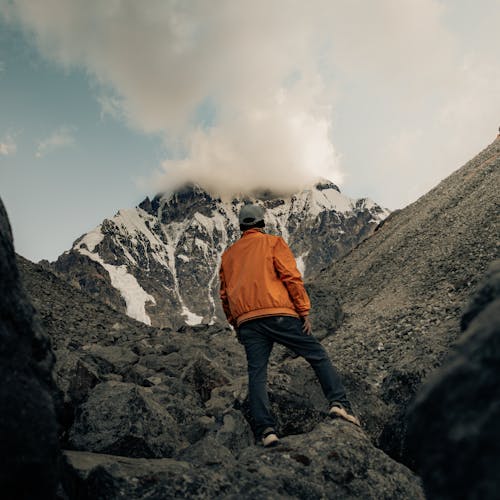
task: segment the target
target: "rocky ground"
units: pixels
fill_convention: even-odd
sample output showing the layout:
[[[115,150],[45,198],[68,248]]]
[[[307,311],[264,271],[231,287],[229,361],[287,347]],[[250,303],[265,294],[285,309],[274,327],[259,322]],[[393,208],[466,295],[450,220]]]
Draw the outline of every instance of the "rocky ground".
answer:
[[[51,339],[56,359],[53,376],[62,395],[60,442],[65,451],[60,476],[59,498],[68,498],[425,498],[417,475],[410,468],[423,474],[429,498],[443,498],[443,491],[451,491],[457,455],[454,445],[460,441],[470,454],[470,485],[477,477],[484,497],[470,488],[463,490],[465,498],[494,498],[494,476],[499,460],[498,449],[491,445],[484,454],[491,466],[473,469],[471,464],[479,455],[477,432],[496,440],[493,423],[498,413],[498,398],[494,399],[498,380],[497,329],[498,312],[492,299],[483,326],[477,327],[481,314],[465,307],[492,259],[498,256],[498,204],[495,190],[499,180],[499,140],[413,205],[391,216],[376,233],[341,261],[307,284],[313,301],[315,330],[344,378],[353,407],[362,419],[363,430],[345,422],[329,420],[320,389],[308,364],[283,349],[274,349],[269,371],[270,396],[282,438],[282,445],[269,451],[255,444],[246,401],[246,378],[244,352],[227,326],[184,327],[179,331],[152,328],[128,318],[79,291],[44,268],[19,258],[18,263],[25,286]],[[431,403],[444,390],[425,380],[443,360],[460,334],[460,318],[465,308],[463,327],[468,329],[457,346],[460,360],[467,359],[464,370],[472,374],[468,395],[478,388],[481,412],[467,413],[477,424],[468,427],[462,419],[448,436],[434,421],[425,420],[429,406],[435,409],[437,424],[454,418],[445,407]],[[405,441],[408,404],[420,389],[411,418],[412,429],[432,429],[422,446],[435,458],[427,464],[413,444],[421,438]],[[444,435],[444,454],[431,445]],[[477,373],[478,363],[484,363],[485,383]],[[464,401],[464,395],[458,392],[448,402]],[[469,343],[469,338],[486,339],[484,344]],[[476,299],[477,309],[482,311],[484,299]]]
[[[423,498],[419,479],[410,471],[377,449],[365,432],[345,422],[329,420],[326,405],[309,367],[282,349],[276,349],[270,367],[271,399],[283,439],[281,447],[268,451],[255,444],[246,401],[246,370],[243,350],[229,329],[214,327],[186,328],[179,332],[148,327],[120,314],[70,286],[46,269],[19,258],[19,264],[24,281],[45,326],[51,335],[56,356],[55,379],[64,395],[65,409],[61,437],[62,447],[67,450],[62,474],[65,493],[69,498],[339,498],[382,498]]]

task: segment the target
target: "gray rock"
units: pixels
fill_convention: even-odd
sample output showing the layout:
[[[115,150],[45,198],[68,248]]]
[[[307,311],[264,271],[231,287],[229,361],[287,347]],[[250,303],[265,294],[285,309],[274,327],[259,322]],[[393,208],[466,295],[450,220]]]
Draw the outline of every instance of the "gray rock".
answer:
[[[76,449],[136,457],[169,457],[187,444],[180,435],[176,422],[172,416],[153,398],[153,394],[150,389],[119,382],[106,382],[96,386],[85,403],[78,410],[75,422],[70,432],[69,441],[70,445]]]
[[[129,349],[122,346],[116,345],[104,346],[96,344],[86,344],[81,347],[81,349],[90,360],[99,366],[101,374],[111,372],[121,374],[127,371],[138,361],[139,357]]]
[[[479,285],[477,290],[464,311],[461,322],[461,329],[466,330],[473,319],[484,310],[489,303],[495,301],[500,295],[500,260],[493,261],[487,270],[484,278]]]
[[[179,459],[196,465],[207,466],[219,465],[220,466],[229,467],[235,463],[235,458],[228,448],[226,447],[211,434],[208,434],[202,439],[198,441],[184,450],[179,455]]]
[[[74,408],[80,403],[85,400],[89,393],[101,380],[101,376],[98,367],[83,360],[80,354],[64,349],[57,350],[57,358],[55,368],[55,380],[64,397],[65,404]]]
[[[233,409],[231,409],[225,413],[222,420],[222,426],[216,431],[215,436],[216,441],[236,455],[244,449],[254,443],[254,437],[250,425],[241,412]]]
[[[98,500],[163,499],[210,498],[222,498],[230,491],[234,491],[234,486],[224,473],[209,469],[205,470],[189,463],[166,458],[162,459],[141,459],[73,451],[66,451],[65,455],[66,461],[64,469],[64,486],[70,498],[90,498]]]
[[[217,424],[214,417],[210,417],[206,415],[203,415],[199,417],[192,420],[189,424],[184,426],[184,434],[190,443],[192,444],[200,440],[209,432],[216,429]]]
[[[28,300],[21,283],[15,257],[10,226],[4,206],[0,199],[0,406],[0,490],[2,497],[11,499],[32,498],[49,499],[54,498],[58,481],[58,462],[59,458],[58,431],[54,398],[57,394],[52,378],[54,359],[49,340],[34,313],[34,309]]]
[[[145,460],[70,452],[66,452],[68,464],[66,468],[67,488],[93,498],[220,498],[224,499],[327,498],[399,499],[404,498],[415,500],[424,498],[419,480],[405,467],[393,461],[373,446],[361,430],[345,422],[333,421],[320,425],[309,434],[285,437],[279,447],[268,450],[258,446],[247,446],[236,461],[229,451],[210,436],[186,450],[183,455],[186,461],[162,460]]]
[[[446,363],[420,391],[409,411],[408,452],[415,461],[424,481],[426,492],[429,498],[450,499],[458,498],[471,499],[496,499],[500,490],[499,466],[500,462],[500,364],[500,289],[498,285],[498,260],[490,269],[487,278],[471,303],[475,310],[474,319],[470,315],[463,323],[467,328]]]
[[[204,402],[210,399],[212,390],[218,387],[226,385],[230,380],[229,376],[215,360],[210,359],[200,351],[193,353],[192,360],[182,373],[181,380],[191,384]]]

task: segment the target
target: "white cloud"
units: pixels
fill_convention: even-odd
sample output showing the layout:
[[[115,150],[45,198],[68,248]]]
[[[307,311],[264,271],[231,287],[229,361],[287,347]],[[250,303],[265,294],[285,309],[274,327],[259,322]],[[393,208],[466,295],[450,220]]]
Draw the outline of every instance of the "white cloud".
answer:
[[[320,175],[344,181],[350,190],[362,190],[393,208],[418,194],[413,187],[436,182],[486,143],[496,130],[500,100],[498,81],[498,25],[500,9],[495,9],[495,2],[484,2],[474,8],[476,24],[470,24],[468,12],[452,0],[380,0],[374,3],[363,0],[283,0],[166,2],[162,0],[109,2],[72,0],[14,0],[9,9],[9,19],[18,18],[25,28],[33,32],[42,53],[63,65],[83,66],[106,91],[98,95],[103,114],[126,120],[130,126],[147,133],[162,133],[169,153],[160,176],[168,185],[190,178],[225,190],[253,188],[265,183],[271,187],[292,187]],[[211,102],[208,125],[203,121],[206,103]]]
[[[38,141],[37,149],[35,155],[36,158],[41,158],[47,154],[61,148],[69,146],[75,143],[74,133],[76,129],[73,127],[63,126],[52,132],[47,138]]]
[[[121,119],[124,117],[123,108],[123,104],[122,99],[116,96],[110,91],[102,91],[97,95],[97,100],[100,106],[101,110],[101,115],[100,117],[102,121],[107,116],[117,119]]]
[[[17,145],[14,136],[11,134],[6,134],[0,141],[0,155],[5,156],[7,156],[15,154],[17,150]]]

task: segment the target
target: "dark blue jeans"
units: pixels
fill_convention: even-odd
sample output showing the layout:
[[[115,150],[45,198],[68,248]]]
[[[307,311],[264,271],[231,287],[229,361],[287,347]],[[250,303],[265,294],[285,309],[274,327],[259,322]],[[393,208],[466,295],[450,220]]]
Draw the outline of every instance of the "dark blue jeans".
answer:
[[[338,403],[350,410],[350,404],[346,396],[345,390],[339,375],[333,366],[324,348],[314,336],[309,336],[303,333],[301,320],[297,318],[288,316],[270,316],[244,322],[239,328],[239,337],[245,348],[248,366],[248,380],[250,409],[255,425],[255,432],[258,438],[267,427],[275,428],[275,422],[270,411],[270,405],[267,390],[267,366],[274,342],[280,343],[306,359],[314,370],[319,381],[324,394],[329,403]]]

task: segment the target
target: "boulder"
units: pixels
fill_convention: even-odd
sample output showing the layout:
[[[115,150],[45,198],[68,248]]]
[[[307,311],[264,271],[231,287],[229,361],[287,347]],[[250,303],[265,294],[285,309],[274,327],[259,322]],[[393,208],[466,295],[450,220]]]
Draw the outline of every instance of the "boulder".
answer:
[[[203,498],[248,499],[302,498],[315,499],[333,498],[394,499],[424,499],[419,479],[405,467],[395,462],[373,446],[361,429],[342,421],[335,420],[321,423],[311,433],[285,437],[278,447],[271,449],[255,446],[246,447],[235,460],[231,453],[211,436],[190,447],[179,460],[146,460],[77,452],[66,452],[67,465],[65,471],[66,491],[75,491],[84,498],[124,499],[129,498]]]
[[[217,362],[209,358],[200,351],[194,353],[194,358],[183,371],[181,378],[192,386],[200,396],[203,402],[210,400],[212,390],[229,383],[230,379],[228,375]]]
[[[166,409],[155,400],[151,389],[121,382],[108,381],[95,387],[84,404],[79,407],[74,424],[70,432],[69,443],[74,449],[136,457],[149,457],[154,458],[169,457],[187,445],[181,436],[176,422]]]
[[[57,394],[51,377],[54,359],[49,340],[39,323],[21,285],[13,247],[11,230],[5,209],[0,199],[0,406],[0,492],[2,497],[11,499],[24,498],[50,499],[54,497],[58,481],[58,464],[59,456],[57,419],[54,398]]]
[[[138,361],[139,357],[129,349],[118,345],[106,346],[95,344],[88,344],[81,347],[86,357],[91,362],[99,367],[101,372],[107,373],[110,372],[120,374],[128,371]]]
[[[421,390],[409,410],[407,445],[409,452],[422,476],[428,498],[451,499],[457,498],[472,499],[496,499],[500,490],[500,317],[500,269],[498,260],[490,269],[487,276],[467,309],[462,323],[466,328],[446,363]]]
[[[179,461],[167,458],[161,459],[146,459],[115,456],[87,452],[67,451],[65,455],[65,464],[63,477],[65,490],[70,498],[118,500],[125,500],[145,498],[156,499],[215,498],[223,498],[226,492],[233,491],[234,487],[225,473],[211,469],[204,469],[183,461]]]

